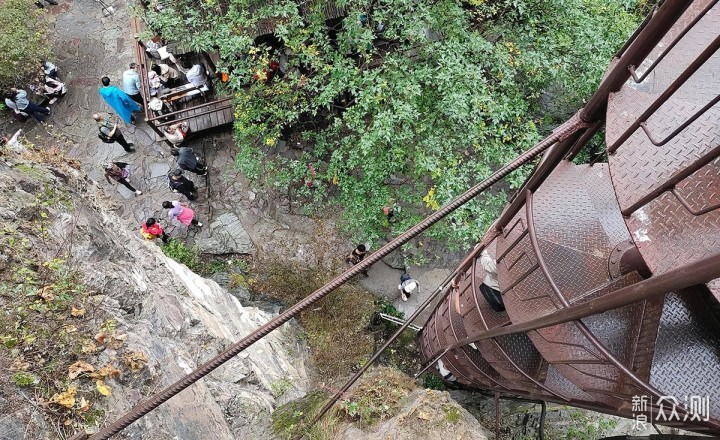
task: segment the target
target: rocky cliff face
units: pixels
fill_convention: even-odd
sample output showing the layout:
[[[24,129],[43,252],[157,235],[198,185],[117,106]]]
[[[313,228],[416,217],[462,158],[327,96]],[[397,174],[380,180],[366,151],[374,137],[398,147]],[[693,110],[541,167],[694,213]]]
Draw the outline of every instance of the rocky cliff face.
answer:
[[[173,382],[271,318],[268,313],[243,305],[215,282],[199,276],[164,255],[156,244],[147,241],[121,223],[97,186],[80,172],[59,160],[47,167],[5,150],[0,166],[0,213],[5,227],[21,232],[35,223],[34,210],[27,210],[28,204],[37,199],[39,192],[52,190],[50,198],[63,199],[66,203],[50,200],[43,206],[45,231],[40,238],[34,236],[27,239],[32,251],[49,259],[65,253],[69,265],[81,273],[82,280],[93,292],[91,302],[97,306],[104,322],[113,320],[116,333],[125,335],[122,350],[145,353],[147,364],[140,372],[126,372],[106,383],[112,387],[112,395],[101,399],[105,409],[104,425],[145,397]],[[126,438],[161,439],[198,439],[269,438],[269,415],[279,399],[291,399],[303,394],[307,385],[303,347],[298,345],[293,326],[288,324],[215,371],[208,377],[175,397],[124,431]],[[0,395],[0,438],[52,438],[57,436],[49,420],[43,421],[42,412],[31,392],[11,384]],[[96,365],[112,362],[120,356],[120,350],[107,345],[97,356]],[[0,357],[9,362],[7,352],[0,351]],[[11,256],[3,255],[3,261],[12,260]],[[7,301],[0,295],[0,307]]]

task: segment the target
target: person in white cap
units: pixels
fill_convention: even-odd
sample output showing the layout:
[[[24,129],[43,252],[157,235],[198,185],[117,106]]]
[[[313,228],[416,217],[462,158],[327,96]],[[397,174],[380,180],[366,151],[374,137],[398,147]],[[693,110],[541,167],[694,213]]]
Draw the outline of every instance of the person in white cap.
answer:
[[[406,272],[401,275],[400,280],[400,284],[398,287],[403,301],[407,301],[410,296],[417,291],[418,287],[418,282],[412,278]]]

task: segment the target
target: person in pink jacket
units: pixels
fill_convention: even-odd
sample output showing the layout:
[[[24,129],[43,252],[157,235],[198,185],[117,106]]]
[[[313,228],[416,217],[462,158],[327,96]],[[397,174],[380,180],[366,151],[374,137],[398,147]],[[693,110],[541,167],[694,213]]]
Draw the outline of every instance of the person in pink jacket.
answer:
[[[194,218],[194,212],[191,208],[184,206],[178,201],[164,201],[161,206],[166,209],[169,209],[168,213],[168,217],[171,221],[175,219],[181,223],[189,226],[190,225],[201,227],[204,225]]]

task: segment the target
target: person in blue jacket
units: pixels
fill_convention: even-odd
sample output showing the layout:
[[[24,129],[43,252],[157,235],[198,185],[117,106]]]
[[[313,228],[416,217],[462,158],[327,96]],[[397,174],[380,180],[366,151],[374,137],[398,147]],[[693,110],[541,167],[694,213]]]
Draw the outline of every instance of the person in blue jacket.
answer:
[[[140,111],[140,106],[134,101],[124,92],[117,87],[110,85],[110,79],[104,76],[101,80],[103,86],[99,90],[100,95],[115,111],[122,120],[126,123],[136,123],[135,119],[132,113],[136,111]]]

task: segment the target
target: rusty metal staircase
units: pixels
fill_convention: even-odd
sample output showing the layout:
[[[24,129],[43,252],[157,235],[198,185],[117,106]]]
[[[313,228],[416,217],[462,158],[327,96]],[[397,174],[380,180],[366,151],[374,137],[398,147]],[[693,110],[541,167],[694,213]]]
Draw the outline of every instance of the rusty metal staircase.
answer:
[[[580,304],[591,304],[623,288],[645,289],[644,281],[683,267],[691,267],[720,254],[720,104],[720,7],[717,0],[692,2],[639,66],[628,65],[630,79],[618,90],[609,92],[605,121],[608,162],[576,166],[571,160],[591,135],[584,135],[554,147],[488,234],[500,233],[486,248],[494,256],[506,312],[493,312],[478,289],[485,275],[479,261],[480,247],[476,247],[444,300],[439,303],[420,336],[422,353],[427,362],[439,360],[458,382],[468,386],[578,406],[630,418],[639,414],[632,404],[634,395],[649,397],[648,421],[720,434],[720,333],[719,316],[720,282],[686,286],[671,292],[657,290],[643,299],[583,317],[483,339],[483,333],[550,317],[560,321],[564,311]],[[656,419],[666,409],[655,404],[664,396],[674,396],[679,402],[677,420]],[[700,415],[697,409],[681,405],[688,396],[709,396],[709,413]],[[622,68],[622,52],[608,70]]]

